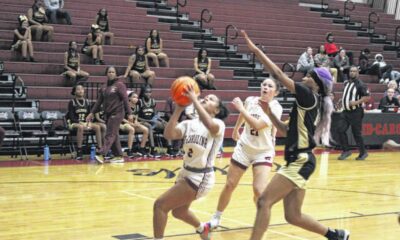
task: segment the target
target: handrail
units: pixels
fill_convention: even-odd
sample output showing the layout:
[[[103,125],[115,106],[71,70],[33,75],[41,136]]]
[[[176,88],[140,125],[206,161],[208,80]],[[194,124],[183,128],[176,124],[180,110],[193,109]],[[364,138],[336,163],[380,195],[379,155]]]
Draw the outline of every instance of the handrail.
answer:
[[[372,32],[369,31],[372,29],[372,24],[375,24],[379,22],[380,20],[380,19],[379,15],[375,12],[371,12],[370,14],[369,12],[368,23],[368,32],[372,33],[374,32],[370,31]],[[375,16],[376,18],[377,19],[373,19],[372,16]],[[371,33],[371,37],[372,39],[372,35]]]
[[[292,74],[288,75],[289,78],[292,78],[294,75],[296,71],[296,69],[294,65],[287,62],[283,64],[281,70],[282,68],[282,70],[284,73],[289,72]]]
[[[92,82],[81,82],[81,84],[85,87],[86,97],[89,101],[90,102],[94,102],[96,100],[94,96],[98,93],[100,89],[103,84],[104,83]]]
[[[154,8],[157,13],[158,11],[158,0],[154,0]]]
[[[180,25],[179,14],[179,7],[183,7],[182,8],[186,6],[187,4],[187,0],[182,0],[185,2],[181,3],[180,0],[177,0],[176,4],[175,8],[176,6],[176,20],[178,24],[179,25]]]
[[[225,37],[224,41],[225,47],[225,54],[228,59],[229,59],[227,51],[228,51],[228,39],[229,29],[233,29],[235,32],[234,36],[230,36],[230,39],[234,40],[235,39],[238,37],[238,30],[235,25],[230,24],[226,26],[225,31]]]
[[[343,14],[345,18],[350,16],[347,15],[347,11],[351,11],[350,12],[354,10],[355,8],[355,3],[350,0],[348,0],[344,2],[344,14]],[[351,6],[349,7],[348,5],[350,4]]]
[[[212,18],[212,12],[211,12],[207,9],[203,9],[201,13],[200,28],[201,29],[203,29],[203,21],[207,23],[211,22]],[[203,44],[204,42],[204,33],[201,33],[201,40]],[[209,14],[208,15],[208,19],[205,18],[205,13]]]
[[[398,50],[400,43],[398,43],[399,40],[398,39],[400,36],[399,37],[400,26],[398,26],[397,28],[396,26],[395,33],[394,43]]]

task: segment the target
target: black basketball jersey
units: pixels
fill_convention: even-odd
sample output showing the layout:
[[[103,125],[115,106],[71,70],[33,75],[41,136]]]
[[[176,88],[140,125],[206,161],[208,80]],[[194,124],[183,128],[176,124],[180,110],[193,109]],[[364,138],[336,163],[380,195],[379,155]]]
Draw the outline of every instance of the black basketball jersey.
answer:
[[[155,108],[156,106],[155,100],[152,98],[151,98],[147,101],[146,101],[143,99],[139,99],[138,106],[139,106],[139,110],[138,113],[139,117],[147,120],[151,120],[155,114],[156,112]]]
[[[85,122],[86,120],[87,115],[90,113],[90,104],[88,99],[79,100],[74,98],[74,99],[71,100],[69,104],[69,112],[68,110],[69,115],[69,119],[71,123],[74,123]]]
[[[140,73],[143,73],[145,70],[146,64],[145,57],[143,56],[136,55],[135,57],[135,61],[131,69],[132,70],[134,70]]]
[[[291,162],[297,159],[297,155],[302,152],[310,152],[316,145],[313,137],[315,130],[317,124],[319,120],[319,114],[320,104],[319,95],[313,93],[311,89],[301,83],[295,83],[295,91],[296,101],[293,105],[292,110],[290,114],[289,124],[289,128],[287,134],[285,148],[285,161]]]
[[[79,65],[79,57],[78,53],[73,54],[69,53],[68,52],[67,63],[68,67],[73,68],[71,69],[77,70]]]
[[[206,73],[208,68],[209,59],[207,56],[207,58],[198,60],[198,67],[202,72]]]

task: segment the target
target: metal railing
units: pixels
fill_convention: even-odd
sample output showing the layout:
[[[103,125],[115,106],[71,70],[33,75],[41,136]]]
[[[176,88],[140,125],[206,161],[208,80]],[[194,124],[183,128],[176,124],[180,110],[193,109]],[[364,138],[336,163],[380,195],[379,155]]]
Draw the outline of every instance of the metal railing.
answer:
[[[344,2],[344,9],[343,16],[346,22],[347,20],[347,23],[350,19],[350,17],[351,16],[347,15],[347,11],[348,11],[352,12],[351,11],[355,10],[355,6],[354,2],[350,1],[352,0],[348,0]]]
[[[370,35],[371,40],[372,39],[374,31],[373,28],[373,24],[377,24],[380,20],[380,19],[379,15],[375,12],[371,12],[370,14],[369,12],[368,21],[368,28],[367,30]]]
[[[228,38],[230,38],[232,40],[236,39],[238,36],[238,30],[235,25],[230,24],[226,26],[225,31],[225,40],[224,38],[225,54],[226,56],[229,60],[228,51]],[[229,30],[232,29],[233,29],[235,33],[234,34],[233,36],[229,36]]]
[[[294,75],[296,71],[296,67],[292,64],[287,62],[283,64],[281,70],[290,78],[292,78]]]
[[[176,4],[175,8],[176,6],[176,20],[178,25],[180,25],[179,12],[179,7],[183,7],[182,8],[186,6],[187,4],[187,0],[183,0],[183,3],[181,3],[181,0],[177,0]]]
[[[200,25],[200,29],[203,29],[203,22],[207,23],[211,22],[212,18],[212,12],[207,9],[203,9],[201,13]],[[204,42],[204,33],[201,33],[201,41]],[[207,19],[205,14],[209,15]]]
[[[395,33],[394,44],[397,49],[397,51],[399,51],[400,41],[399,39],[400,35],[399,37],[400,33],[400,26],[398,26],[397,28],[396,26]]]

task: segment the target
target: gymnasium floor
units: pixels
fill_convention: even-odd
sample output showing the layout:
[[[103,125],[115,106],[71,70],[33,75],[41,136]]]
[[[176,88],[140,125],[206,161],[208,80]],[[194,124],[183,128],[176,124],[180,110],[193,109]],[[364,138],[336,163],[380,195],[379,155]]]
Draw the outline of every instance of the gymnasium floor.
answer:
[[[16,161],[0,160],[0,239],[74,239],[152,239],[152,204],[157,197],[174,183],[175,176],[182,164],[182,160],[164,159],[159,161],[130,161],[123,164],[110,164],[98,165],[90,161],[80,162],[73,160],[52,160],[48,165],[41,161]],[[400,240],[400,226],[397,219],[397,214],[400,210],[400,152],[371,151],[367,161],[355,161],[356,153],[345,161],[337,161],[338,152],[331,153],[317,150],[318,163],[317,168],[309,183],[303,210],[318,219],[323,223],[334,228],[346,228],[351,230],[351,240]],[[212,234],[215,240],[229,240],[248,239],[255,215],[255,207],[252,201],[251,171],[248,171],[238,187],[228,208],[223,215],[222,227]],[[273,208],[271,227],[265,238],[273,240],[312,240],[325,238],[289,225],[285,222],[281,202]],[[216,159],[216,170],[217,183],[210,194],[193,204],[192,208],[202,221],[207,221],[215,210],[220,192],[225,181],[225,175],[229,162],[230,153],[225,153],[223,158]],[[191,227],[170,217],[166,232],[166,239],[186,240],[199,239]],[[279,150],[276,164],[283,164],[282,152]]]

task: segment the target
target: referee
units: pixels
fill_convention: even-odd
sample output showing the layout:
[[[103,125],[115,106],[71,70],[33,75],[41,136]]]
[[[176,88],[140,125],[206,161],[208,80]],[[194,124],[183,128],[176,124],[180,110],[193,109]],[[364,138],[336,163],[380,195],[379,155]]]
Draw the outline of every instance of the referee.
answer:
[[[362,120],[364,115],[364,111],[362,107],[362,103],[368,102],[370,98],[370,94],[366,85],[362,81],[358,79],[359,75],[359,71],[356,66],[352,66],[349,73],[350,79],[344,83],[344,89],[342,98],[343,110],[341,114],[341,120],[339,130],[339,142],[342,147],[342,152],[338,159],[339,160],[344,160],[349,157],[352,153],[349,149],[348,142],[348,138],[346,133],[350,125],[355,140],[359,148],[359,155],[355,160],[363,160],[367,158],[368,154],[365,148],[364,143],[362,136]]]

